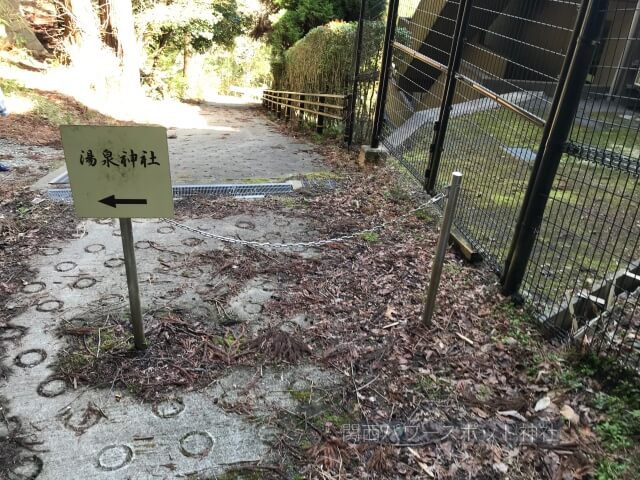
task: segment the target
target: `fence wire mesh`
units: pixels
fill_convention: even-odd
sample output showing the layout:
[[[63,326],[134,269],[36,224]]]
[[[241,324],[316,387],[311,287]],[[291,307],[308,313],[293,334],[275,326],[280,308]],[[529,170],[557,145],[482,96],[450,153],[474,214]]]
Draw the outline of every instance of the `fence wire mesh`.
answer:
[[[623,363],[640,369],[640,276],[640,187],[638,179],[640,172],[640,83],[638,77],[640,62],[639,7],[636,1],[611,1],[607,10],[602,37],[590,67],[589,74],[547,205],[543,224],[536,241],[533,258],[528,267],[523,286],[530,299],[553,325],[568,330],[597,352],[603,352],[620,358]]]
[[[351,143],[357,146],[369,143],[371,136],[376,98],[377,94],[380,74],[380,65],[383,45],[384,25],[388,2],[387,0],[361,0],[361,8],[359,23],[359,30],[355,49],[353,99],[353,133]]]
[[[561,52],[566,50],[576,18],[577,5],[546,0],[541,2],[502,2],[472,1],[463,47],[460,71],[440,167],[437,173],[436,188],[441,188],[452,171],[459,169],[465,172],[465,183],[457,225],[497,271],[504,267],[507,253],[541,139],[545,119],[548,115],[564,57]],[[500,104],[473,86],[472,81],[501,97],[507,104]],[[526,113],[541,119],[526,117]]]
[[[566,74],[587,5],[600,5],[605,19],[580,102],[546,205],[542,225],[533,233],[537,239],[519,290],[545,325],[578,338],[593,349],[617,356],[627,365],[640,369],[640,220],[639,215],[640,133],[640,8],[637,1],[513,0],[399,0],[396,34],[391,51],[393,60],[382,126],[382,142],[419,182],[434,192],[441,191],[453,171],[460,170],[465,174],[455,226],[498,272],[504,270],[522,213],[533,203],[546,200],[525,194],[539,173],[537,166],[559,105],[555,100],[567,80]],[[438,135],[442,136],[442,151],[438,151]]]

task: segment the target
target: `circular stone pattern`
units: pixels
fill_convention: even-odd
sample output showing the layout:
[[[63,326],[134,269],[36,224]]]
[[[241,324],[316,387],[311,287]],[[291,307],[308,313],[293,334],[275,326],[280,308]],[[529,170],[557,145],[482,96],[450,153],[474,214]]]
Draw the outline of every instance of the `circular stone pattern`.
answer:
[[[101,251],[105,250],[105,246],[101,244],[92,244],[87,246],[86,246],[84,250],[88,253],[97,253]]]
[[[48,398],[52,398],[62,394],[66,391],[67,386],[65,381],[61,378],[57,377],[53,377],[44,381],[40,383],[37,389],[37,392],[40,396]]]
[[[19,459],[17,465],[11,470],[12,478],[22,480],[31,480],[37,478],[41,472],[43,467],[43,461],[36,455],[22,457]]]
[[[184,411],[185,408],[183,400],[180,398],[175,398],[173,399],[167,399],[157,403],[153,405],[152,409],[155,415],[161,418],[172,418],[177,416]]]
[[[0,327],[0,340],[14,340],[19,338],[23,336],[27,328],[21,327],[17,327],[7,326],[5,327]]]
[[[14,364],[22,368],[31,368],[41,363],[46,359],[47,355],[45,351],[40,349],[31,349],[20,353],[14,358]]]
[[[142,249],[148,249],[152,246],[150,241],[142,240],[143,241],[139,241],[135,242],[135,248]]]
[[[57,255],[63,251],[60,247],[41,247],[38,251],[40,255],[47,256],[52,256]]]
[[[172,233],[176,230],[175,229],[173,226],[169,225],[167,226],[162,226],[157,229],[157,232],[161,234],[167,234]]]
[[[192,268],[183,270],[182,275],[183,277],[188,278],[197,278],[203,275],[203,270],[198,267],[194,267]]]
[[[199,238],[192,237],[188,237],[188,238],[183,239],[181,243],[186,246],[190,247],[194,247],[203,243],[203,240]]]
[[[121,231],[119,229],[112,231],[112,235],[117,237],[121,237]]]
[[[117,294],[108,294],[102,297],[101,297],[98,303],[102,306],[112,305],[120,303],[124,301],[124,296]]]
[[[61,416],[63,424],[66,428],[79,434],[82,434],[99,423],[102,418],[102,414],[96,409],[84,409],[77,411],[68,411]]]
[[[213,439],[209,433],[202,431],[195,431],[185,434],[180,440],[180,449],[183,455],[190,457],[196,457],[200,458],[205,457],[209,454],[211,449],[213,446]]]
[[[55,266],[55,270],[59,272],[67,272],[77,267],[77,263],[70,261],[65,261],[60,263],[59,263]]]
[[[256,228],[254,223],[249,221],[237,221],[235,225],[237,228],[249,230],[255,230],[255,228]]]
[[[108,268],[116,268],[121,266],[125,263],[123,258],[110,258],[104,262],[104,266]]]
[[[278,233],[273,232],[269,232],[265,234],[264,233],[263,237],[266,242],[282,242],[282,238],[280,234]]]
[[[36,305],[36,310],[42,312],[52,312],[60,310],[64,305],[62,301],[56,300],[46,300]]]
[[[22,291],[23,293],[32,294],[37,293],[43,291],[46,287],[45,283],[43,282],[31,282],[33,283],[28,283],[23,286]]]
[[[133,456],[133,450],[128,445],[112,445],[102,449],[98,456],[98,468],[105,471],[112,471],[117,470],[132,462]]]
[[[91,277],[81,277],[83,278],[79,278],[72,284],[73,288],[80,289],[84,289],[89,288],[96,284],[96,279],[95,279]]]
[[[6,417],[3,422],[0,422],[0,440],[5,439],[11,435],[11,434],[20,430],[21,423],[18,417],[14,416]]]
[[[276,219],[274,222],[275,225],[280,227],[284,227],[290,225],[290,221],[285,219]]]

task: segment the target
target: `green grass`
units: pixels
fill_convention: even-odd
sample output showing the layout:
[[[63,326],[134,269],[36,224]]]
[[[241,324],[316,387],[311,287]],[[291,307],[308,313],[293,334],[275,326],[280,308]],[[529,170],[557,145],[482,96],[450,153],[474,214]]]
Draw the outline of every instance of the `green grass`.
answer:
[[[416,380],[415,384],[414,384],[416,388],[423,392],[426,396],[431,398],[436,397],[436,398],[441,396],[448,395],[449,386],[446,382],[442,380],[437,378],[433,378],[429,375],[419,375]]]
[[[264,472],[259,470],[255,470],[244,468],[233,468],[214,478],[218,480],[260,480],[264,478]]]
[[[307,403],[311,402],[312,394],[311,390],[290,390],[289,392],[292,397],[293,398],[297,401],[301,403]]]
[[[638,179],[627,173],[564,154],[561,160],[539,235],[541,258],[532,257],[532,265],[548,265],[549,274],[524,288],[533,289],[558,303],[566,290],[576,284],[580,287],[586,286],[616,270],[619,266],[609,258],[640,259],[637,242],[627,240],[640,232],[634,209]],[[505,151],[503,147],[525,147],[536,151],[543,131],[507,109],[497,109],[451,118],[437,183],[441,187],[448,184],[451,171],[458,170],[464,173],[462,205],[465,214],[457,214],[462,226],[469,236],[489,250],[488,260],[499,268],[503,268],[531,172],[532,163],[516,158]],[[637,139],[633,129],[618,127],[598,129],[579,127],[574,130],[573,138],[587,141],[598,148],[631,151]],[[421,171],[431,140],[431,127],[427,126],[415,136],[422,139],[403,158]]]
[[[531,330],[534,322],[531,316],[524,309],[520,308],[509,302],[504,302],[498,307],[498,311],[503,313],[509,321],[508,329],[504,337],[500,338],[503,340],[508,337],[512,338],[518,341],[518,343],[524,346],[532,345],[533,339],[531,335]]]
[[[343,426],[353,422],[353,418],[349,415],[335,412],[326,412],[321,415],[315,418],[313,422],[317,428],[323,429],[328,422],[337,428],[341,428]]]
[[[13,96],[20,97],[29,101],[33,104],[33,108],[29,112],[45,119],[51,124],[55,126],[67,124],[103,122],[108,118],[98,113],[86,108],[81,111],[70,107],[69,102],[53,99],[36,90],[25,87],[22,83],[14,80],[0,78],[0,87],[6,96]]]
[[[378,233],[374,232],[363,232],[358,235],[362,238],[362,239],[368,243],[374,244],[379,242],[380,241],[380,237]]]
[[[595,480],[620,480],[624,479],[626,475],[629,474],[632,467],[628,462],[608,459],[604,459],[596,465],[595,476]],[[640,475],[639,471],[636,475]],[[632,477],[626,477],[627,478],[634,478]]]
[[[611,360],[593,355],[585,356],[569,355],[567,362],[558,378],[559,383],[569,389],[583,391],[588,387],[593,387],[595,381],[599,390],[588,397],[587,405],[597,414],[598,420],[593,428],[603,452],[595,467],[595,478],[599,480],[629,480],[640,478],[640,448],[637,443],[640,436],[640,386],[636,374],[625,370]]]
[[[36,91],[27,88],[17,81],[8,79],[0,79],[0,87],[6,96],[12,96],[21,97],[33,103],[32,113],[44,118],[54,125],[75,123],[80,118],[76,113],[66,109],[64,106],[50,100]]]
[[[68,373],[76,372],[82,370],[93,363],[96,359],[96,355],[125,347],[133,349],[133,339],[132,335],[128,333],[121,335],[116,334],[113,328],[102,328],[99,333],[95,333],[85,336],[83,342],[82,347],[78,344],[74,346],[74,350],[63,353],[57,360],[58,368],[62,371]]]
[[[394,202],[401,204],[407,202],[411,197],[411,193],[407,189],[402,186],[398,184],[393,184],[395,185],[391,185],[385,193],[385,197]]]

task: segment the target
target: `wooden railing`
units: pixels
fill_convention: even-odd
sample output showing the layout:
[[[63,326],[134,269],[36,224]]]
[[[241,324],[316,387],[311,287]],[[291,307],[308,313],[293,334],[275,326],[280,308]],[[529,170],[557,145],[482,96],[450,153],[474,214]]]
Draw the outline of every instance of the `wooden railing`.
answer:
[[[284,118],[285,121],[289,121],[295,116],[300,124],[307,122],[314,122],[316,132],[322,134],[327,126],[327,122],[336,122],[344,127],[344,136],[345,142],[350,143],[353,132],[353,104],[349,95],[308,93],[268,90],[264,90],[262,98],[263,106],[276,114],[277,118]]]

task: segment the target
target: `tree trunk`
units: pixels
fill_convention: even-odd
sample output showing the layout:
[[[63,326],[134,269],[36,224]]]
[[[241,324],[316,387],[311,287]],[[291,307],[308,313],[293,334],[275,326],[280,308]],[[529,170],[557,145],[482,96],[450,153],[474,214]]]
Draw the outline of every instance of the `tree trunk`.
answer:
[[[183,39],[183,78],[188,85],[189,64],[191,59],[190,40],[190,35],[187,33],[185,33]]]
[[[124,84],[130,89],[137,89],[140,85],[140,65],[141,49],[137,40],[134,27],[132,5],[131,0],[99,0],[100,12],[102,23],[103,36],[105,43],[116,51],[118,57],[122,63]]]
[[[73,38],[75,44],[79,46],[91,49],[97,54],[102,46],[102,42],[100,36],[100,28],[98,18],[92,4],[91,0],[68,0],[69,13],[75,27]]]

